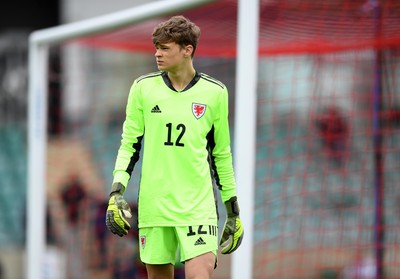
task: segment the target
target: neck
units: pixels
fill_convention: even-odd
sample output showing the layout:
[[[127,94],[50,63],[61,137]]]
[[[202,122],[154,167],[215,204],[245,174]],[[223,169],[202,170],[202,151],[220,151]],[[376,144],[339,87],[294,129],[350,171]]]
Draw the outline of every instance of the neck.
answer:
[[[179,91],[183,90],[191,81],[193,78],[195,74],[195,70],[192,66],[190,68],[178,71],[174,71],[168,72],[168,76],[174,88]]]

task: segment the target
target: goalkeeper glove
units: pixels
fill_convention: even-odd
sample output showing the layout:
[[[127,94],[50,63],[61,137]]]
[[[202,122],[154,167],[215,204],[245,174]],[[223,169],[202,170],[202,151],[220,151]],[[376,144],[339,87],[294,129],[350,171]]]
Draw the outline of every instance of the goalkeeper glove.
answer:
[[[128,204],[123,197],[124,187],[121,183],[114,183],[111,190],[110,197],[106,214],[106,224],[108,228],[113,234],[117,234],[121,237],[127,235],[128,231],[131,227],[125,218],[125,217],[130,218],[132,217],[132,213],[130,208]]]
[[[242,223],[239,217],[239,207],[236,195],[225,202],[226,212],[227,210],[227,216],[222,235],[220,242],[220,245],[222,249],[221,252],[223,254],[229,254],[235,251],[240,245],[243,238],[244,231],[243,228]]]

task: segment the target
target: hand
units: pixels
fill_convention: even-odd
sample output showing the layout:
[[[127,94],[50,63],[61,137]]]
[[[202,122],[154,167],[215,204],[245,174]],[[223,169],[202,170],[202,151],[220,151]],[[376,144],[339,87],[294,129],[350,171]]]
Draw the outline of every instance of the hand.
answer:
[[[239,208],[236,196],[232,198],[225,202],[225,206],[227,211],[227,217],[220,242],[220,245],[222,249],[221,252],[223,254],[229,254],[235,251],[240,245],[243,238],[244,231],[243,228],[242,223],[239,217]]]
[[[130,218],[132,217],[132,213],[130,208],[128,204],[123,197],[123,195],[120,190],[120,187],[119,190],[111,192],[107,210],[106,215],[106,224],[108,228],[113,234],[117,234],[121,237],[127,235],[128,231],[131,227],[125,217]],[[114,189],[114,184],[113,187]]]

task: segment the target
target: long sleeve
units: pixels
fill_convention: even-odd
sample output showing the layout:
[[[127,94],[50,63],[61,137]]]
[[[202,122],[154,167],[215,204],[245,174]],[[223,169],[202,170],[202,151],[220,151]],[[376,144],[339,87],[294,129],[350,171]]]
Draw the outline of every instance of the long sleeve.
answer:
[[[141,148],[141,144],[144,133],[144,128],[143,111],[142,107],[140,86],[135,81],[130,90],[126,110],[126,118],[123,125],[122,137],[121,144],[119,148],[114,170],[113,172],[114,178],[113,183],[119,182],[126,187],[130,178],[135,165],[139,159],[139,155]]]
[[[217,185],[221,193],[221,197],[224,202],[232,197],[236,195],[236,185],[234,175],[230,142],[230,137],[228,117],[228,93],[225,87],[222,94],[220,94],[219,114],[214,123],[214,143],[211,152],[212,165],[214,173],[214,177]]]

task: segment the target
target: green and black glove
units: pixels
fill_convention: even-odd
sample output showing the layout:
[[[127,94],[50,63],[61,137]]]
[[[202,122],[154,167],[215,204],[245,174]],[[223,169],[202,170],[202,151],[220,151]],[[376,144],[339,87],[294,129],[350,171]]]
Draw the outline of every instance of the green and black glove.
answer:
[[[222,235],[220,242],[220,245],[222,249],[221,252],[223,254],[229,254],[235,251],[240,245],[243,238],[244,231],[243,228],[242,223],[239,217],[239,207],[236,195],[225,202],[226,212],[227,210],[227,216]]]
[[[110,197],[106,214],[106,224],[108,228],[113,234],[117,234],[121,237],[127,235],[128,231],[131,227],[127,220],[125,218],[132,218],[132,213],[128,203],[127,203],[123,197],[123,195],[125,188],[121,183],[114,183],[111,190]]]

